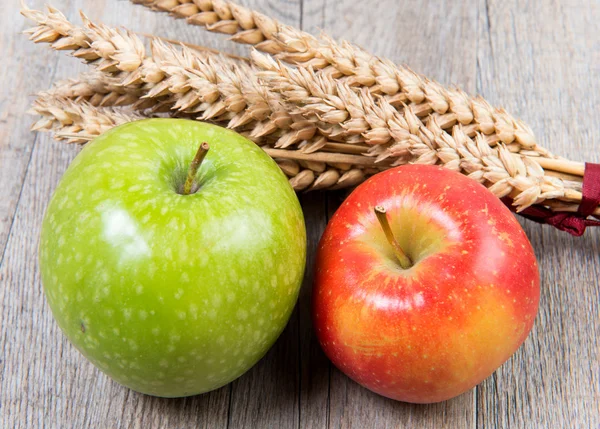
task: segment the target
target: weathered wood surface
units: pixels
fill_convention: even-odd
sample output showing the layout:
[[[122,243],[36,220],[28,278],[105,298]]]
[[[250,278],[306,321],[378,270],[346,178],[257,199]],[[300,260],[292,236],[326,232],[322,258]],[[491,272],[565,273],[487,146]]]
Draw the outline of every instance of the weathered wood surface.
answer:
[[[532,334],[514,357],[481,385],[451,401],[429,406],[408,405],[384,399],[358,386],[330,365],[313,337],[309,314],[313,253],[326,222],[344,197],[343,193],[300,195],[307,219],[309,250],[307,274],[296,311],[280,340],[257,366],[233,383],[210,394],[178,400],[159,399],[137,394],[112,382],[82,358],[60,333],[44,300],[37,268],[38,236],[43,213],[52,191],[78,150],[27,131],[32,119],[24,114],[32,93],[48,87],[52,80],[69,76],[84,68],[77,61],[31,44],[20,33],[27,25],[18,15],[18,1],[10,0],[0,15],[0,46],[4,54],[0,72],[0,384],[0,428],[78,428],[197,428],[353,428],[600,428],[600,231],[588,231],[582,239],[528,222],[523,223],[539,258],[542,280],[540,311]],[[593,1],[510,0],[424,1],[355,1],[290,0],[283,2],[256,0],[242,2],[313,33],[322,29],[334,36],[354,41],[377,54],[390,57],[446,84],[456,84],[507,109],[530,124],[545,147],[574,159],[600,162],[600,28],[600,3]],[[73,19],[81,7],[93,18],[111,24],[122,24],[137,31],[242,52],[223,39],[121,0],[56,0],[52,3]],[[42,7],[42,1],[30,0],[31,6]]]

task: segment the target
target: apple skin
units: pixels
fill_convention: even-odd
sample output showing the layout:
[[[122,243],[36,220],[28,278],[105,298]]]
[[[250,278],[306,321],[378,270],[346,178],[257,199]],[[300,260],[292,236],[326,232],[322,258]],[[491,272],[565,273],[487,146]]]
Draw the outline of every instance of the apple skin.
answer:
[[[43,220],[40,249],[40,269],[47,300],[61,329],[78,350],[98,368],[123,385],[140,392],[163,397],[179,397],[207,392],[230,382],[252,367],[269,349],[285,327],[295,304],[304,272],[306,252],[306,236],[303,215],[297,197],[275,162],[253,143],[228,129],[194,121],[167,119],[154,119],[129,123],[109,131],[86,146],[69,167],[56,190]],[[182,195],[175,191],[185,180],[189,164],[203,140],[211,145],[197,176],[201,187],[195,194]]]
[[[539,275],[534,252],[524,232],[512,213],[484,186],[458,173],[437,166],[407,165],[377,174],[359,186],[340,207],[327,226],[318,248],[313,299],[313,320],[319,342],[326,354],[341,371],[365,387],[386,397],[413,403],[431,403],[447,400],[469,390],[487,377],[509,358],[523,342],[532,328],[539,302]],[[373,210],[378,204],[384,207],[397,241],[415,264],[406,271],[400,267]]]

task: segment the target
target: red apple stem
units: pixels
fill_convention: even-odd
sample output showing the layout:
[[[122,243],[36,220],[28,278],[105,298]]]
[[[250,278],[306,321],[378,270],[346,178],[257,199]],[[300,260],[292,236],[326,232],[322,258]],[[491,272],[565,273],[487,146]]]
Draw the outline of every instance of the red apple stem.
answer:
[[[389,223],[387,216],[387,212],[385,208],[381,206],[376,206],[374,210],[378,220],[387,239],[394,251],[394,253],[400,265],[404,269],[411,268],[413,264],[409,257],[407,256],[394,236]]]
[[[198,150],[189,167],[186,181],[183,188],[183,195],[189,195],[192,191],[196,175],[209,149],[209,145],[207,142],[203,142],[198,149]]]

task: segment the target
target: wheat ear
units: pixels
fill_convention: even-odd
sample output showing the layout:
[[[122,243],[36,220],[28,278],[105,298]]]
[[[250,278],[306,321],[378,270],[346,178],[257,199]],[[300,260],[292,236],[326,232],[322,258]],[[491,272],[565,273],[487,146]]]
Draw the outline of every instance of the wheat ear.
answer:
[[[94,24],[82,15],[86,26],[82,28],[74,26],[57,10],[50,7],[47,14],[24,8],[22,13],[39,24],[28,32],[34,42],[50,42],[53,48],[73,50],[73,55],[94,63],[99,70],[117,73],[121,79],[121,85],[133,91],[143,88],[144,95],[134,108],[154,106],[155,111],[204,112],[200,118],[221,121],[228,119],[230,128],[254,128],[248,135],[255,140],[272,133],[279,132],[277,147],[284,148],[311,138],[315,135],[315,125],[298,115],[290,115],[278,98],[256,79],[256,72],[244,62],[235,62],[213,53],[200,52],[184,47],[180,51],[161,41],[153,42],[152,57],[146,57],[143,44],[137,36],[129,31]],[[340,126],[334,125],[326,130],[325,134],[334,140],[342,140],[349,144],[363,142],[364,136],[359,132],[338,133]],[[329,98],[328,102],[333,103],[323,115],[325,121],[332,123],[343,120],[341,109],[334,110],[336,100]],[[329,79],[328,85],[335,85],[330,75],[319,76],[308,74],[307,86],[319,87],[318,76],[324,82]],[[361,129],[357,121],[353,120],[350,125],[355,131]],[[371,131],[369,143],[378,143]],[[471,130],[465,130],[467,135],[473,135]],[[487,137],[491,145],[496,142]],[[355,149],[347,146],[353,154]],[[339,151],[344,149],[340,144]]]
[[[540,203],[547,199],[569,196],[576,199],[577,191],[565,186],[568,182],[545,175],[543,169],[525,157],[516,157],[503,149],[502,144],[496,149],[490,148],[481,137],[473,141],[456,127],[452,137],[440,129],[434,127],[435,120],[428,127],[419,130],[420,144],[416,150],[426,147],[445,154],[445,166],[462,172],[487,185],[493,193],[513,196],[517,205]],[[290,182],[296,190],[313,189],[332,189],[356,185],[381,168],[368,163],[372,158],[321,152],[307,154],[300,151],[274,149],[267,144],[262,148],[277,161],[282,169],[290,177]],[[43,116],[34,126],[34,130],[55,131],[56,137],[78,142],[86,141],[115,126],[125,122],[143,118],[133,111],[96,107],[86,102],[76,103],[71,100],[42,95],[34,104],[32,111]],[[571,187],[577,187],[578,183],[572,182]],[[546,195],[540,194],[541,189]],[[351,163],[358,162],[358,166]]]
[[[325,34],[318,38],[293,27],[279,22],[258,12],[230,2],[221,0],[131,0],[137,4],[141,4],[155,10],[166,11],[177,17],[186,18],[188,23],[202,26],[211,31],[230,35],[233,41],[251,45],[288,63],[318,69],[335,77],[343,77],[350,86],[366,87],[373,94],[382,94],[394,106],[413,104],[415,114],[421,118],[432,114],[443,129],[451,129],[456,123],[465,126],[465,132],[470,136],[479,131],[487,136],[488,141],[519,144],[525,148],[549,156],[536,142],[534,134],[526,124],[514,118],[503,109],[493,107],[481,97],[470,97],[461,90],[445,88],[436,82],[418,74],[406,67],[398,66],[388,59],[376,57],[348,42],[337,43]]]
[[[78,77],[56,82],[51,89],[46,92],[47,96],[73,100],[77,102],[85,101],[94,106],[105,107],[111,106],[116,107],[131,105],[139,102],[139,98],[144,94],[140,88],[124,86],[120,84],[121,80],[120,78],[109,75],[96,71],[82,73]]]
[[[252,55],[254,61],[262,70],[260,78],[281,94],[286,102],[296,106],[296,112],[315,122],[320,131],[329,139],[341,138],[346,141],[354,135],[364,136],[366,142],[372,145],[370,152],[379,162],[389,158],[395,159],[392,166],[408,163],[442,164],[448,168],[461,172],[489,186],[490,190],[500,198],[508,195],[512,196],[518,211],[548,199],[564,199],[568,201],[577,201],[581,199],[581,183],[577,181],[567,181],[546,174],[539,161],[544,159],[536,152],[513,153],[508,146],[501,143],[492,148],[483,133],[476,133],[473,141],[460,125],[456,125],[449,134],[440,125],[434,116],[425,124],[414,113],[412,104],[400,111],[392,107],[385,98],[380,98],[377,103],[365,90],[356,93],[344,82],[337,82],[329,76],[316,76],[312,70],[301,67],[293,69],[255,51]],[[519,145],[511,149],[520,150]]]
[[[37,99],[33,103],[29,113],[41,116],[31,128],[36,131],[50,131],[54,133],[55,138],[73,143],[84,143],[106,131],[119,125],[144,118],[144,116],[129,108],[107,107],[101,107],[95,106],[86,101],[80,100],[79,102],[47,92],[39,94]]]
[[[118,108],[96,107],[84,101],[78,103],[68,99],[40,97],[35,101],[32,111],[44,117],[33,127],[43,131],[53,131],[56,139],[62,139],[73,142],[84,143],[113,127],[132,120],[143,119],[138,113],[128,108]],[[362,168],[350,165],[340,168],[336,168],[321,161],[316,161],[309,155],[303,154],[299,151],[273,149],[267,146],[263,146],[266,152],[273,157],[281,169],[289,178],[290,183],[297,192],[302,190],[335,189],[352,187],[362,182],[369,176],[375,173],[379,170],[368,166]],[[578,205],[554,200],[547,200],[543,204],[557,211],[568,212],[576,212]],[[595,215],[600,215],[600,208],[595,211]]]
[[[299,117],[295,122],[282,107],[276,95],[259,83],[255,73],[245,61],[239,61],[210,52],[201,52],[182,45],[179,49],[158,39],[153,40],[150,56],[146,56],[146,50],[141,40],[131,31],[113,28],[93,23],[82,14],[84,26],[79,28],[70,23],[61,12],[49,6],[47,14],[24,7],[20,13],[36,22],[38,26],[26,31],[35,43],[50,43],[53,49],[72,51],[73,55],[93,64],[98,71],[119,77],[121,86],[130,88],[130,91],[141,91],[140,101],[133,106],[138,109],[152,106],[155,112],[173,111],[196,114],[203,120],[229,121],[228,127],[238,129],[252,129],[249,135],[255,141],[268,134],[279,133],[279,147],[286,147],[313,137],[316,130],[312,124]]]
[[[95,106],[84,100],[76,101],[44,92],[39,94],[32,106],[30,113],[42,116],[32,127],[33,130],[51,132],[56,139],[74,143],[85,143],[114,127],[129,122],[147,118],[129,107],[121,108]],[[289,179],[291,185],[296,191],[346,188],[356,186],[370,176],[380,171],[363,157],[349,158],[330,158],[328,154],[313,156],[298,151],[274,149],[265,144],[261,146],[276,162]],[[354,166],[348,162],[358,160],[359,164]],[[343,164],[340,160],[348,161]]]

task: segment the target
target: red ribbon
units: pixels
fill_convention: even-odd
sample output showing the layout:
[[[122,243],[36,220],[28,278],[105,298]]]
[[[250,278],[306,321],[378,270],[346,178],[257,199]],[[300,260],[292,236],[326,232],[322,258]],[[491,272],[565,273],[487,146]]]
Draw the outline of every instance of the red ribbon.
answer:
[[[587,226],[600,226],[600,220],[586,219],[593,215],[594,210],[600,205],[600,164],[586,163],[585,168],[582,187],[582,200],[576,213],[554,212],[546,207],[535,205],[523,210],[520,214],[527,218],[536,222],[553,226],[560,230],[565,231],[575,236],[582,236]],[[503,200],[512,211],[516,211],[510,198],[504,198]],[[595,218],[600,219],[598,215],[594,215]]]

